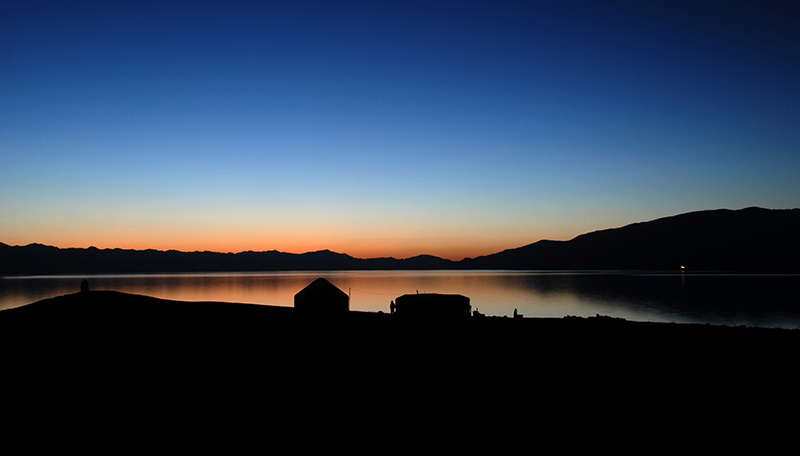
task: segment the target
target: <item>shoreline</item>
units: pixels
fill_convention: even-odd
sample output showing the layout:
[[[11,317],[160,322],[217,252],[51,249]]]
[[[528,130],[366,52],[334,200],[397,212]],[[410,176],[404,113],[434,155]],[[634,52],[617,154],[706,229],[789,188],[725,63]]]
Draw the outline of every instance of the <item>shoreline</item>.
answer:
[[[797,311],[797,276],[777,275],[748,275],[743,280],[729,274],[712,276],[688,274],[657,275],[633,273],[613,274],[595,272],[572,279],[573,274],[524,274],[524,280],[517,280],[513,274],[502,273],[495,278],[496,271],[477,271],[482,276],[488,272],[492,278],[472,281],[467,286],[457,283],[458,278],[436,278],[433,290],[449,290],[473,297],[473,306],[490,316],[511,316],[515,307],[525,315],[560,318],[569,313],[586,317],[598,314],[625,318],[630,321],[692,323],[735,326],[742,325],[770,328],[800,328],[800,316]],[[158,275],[145,279],[121,279],[89,277],[98,289],[111,289],[175,300],[235,302],[284,306],[292,306],[292,296],[306,284],[301,280],[281,278],[277,280],[235,275],[236,279],[214,279],[206,282],[196,279],[174,279],[166,290],[164,276],[172,280],[173,275]],[[321,276],[329,277],[346,291],[352,286],[351,309],[369,312],[388,311],[390,299],[418,288],[421,280],[428,280],[427,275],[421,278],[394,283],[391,278],[383,277],[366,287],[363,276],[344,274],[345,279],[307,272],[302,275],[310,281]],[[13,279],[0,280],[4,292],[0,306],[4,309],[24,306],[38,300],[76,291],[76,283],[67,279],[44,279],[27,278],[17,281]],[[551,293],[561,286],[567,294],[553,295],[561,301],[553,300]],[[505,281],[513,281],[514,287],[508,288]]]
[[[455,426],[464,442],[481,437],[470,429],[516,434],[545,447],[612,448],[623,451],[657,450],[656,441],[667,451],[712,450],[738,441],[757,430],[775,442],[795,436],[781,432],[799,423],[792,412],[800,402],[796,387],[800,379],[800,330],[641,322],[605,317],[526,318],[472,317],[457,320],[399,319],[389,314],[355,312],[336,318],[316,318],[295,313],[294,308],[230,303],[173,301],[110,291],[93,291],[57,297],[0,312],[0,361],[7,414],[23,416],[32,423],[57,423],[70,430],[70,417],[100,421],[135,422],[164,419],[197,425],[253,417],[260,424],[281,429],[288,423],[304,422],[312,430],[346,434],[361,425],[369,435],[382,436],[387,429],[410,433],[410,441],[443,424]],[[678,441],[664,442],[657,438],[667,430],[684,436]],[[755,449],[771,444],[759,438],[745,443]],[[689,446],[685,436],[693,436],[698,446]]]

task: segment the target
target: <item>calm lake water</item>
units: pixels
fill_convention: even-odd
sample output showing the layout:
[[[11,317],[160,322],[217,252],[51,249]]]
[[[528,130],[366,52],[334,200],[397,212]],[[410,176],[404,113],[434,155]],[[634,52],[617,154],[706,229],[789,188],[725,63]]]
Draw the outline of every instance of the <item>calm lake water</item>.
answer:
[[[472,307],[487,315],[512,316],[514,309],[527,317],[591,316],[599,314],[639,321],[684,322],[792,328],[800,328],[800,275],[747,275],[632,272],[452,271],[313,271],[295,272],[67,276],[0,277],[0,309],[12,308],[54,296],[78,292],[82,278],[87,278],[93,290],[113,290],[186,301],[221,301],[292,306],[294,294],[318,277],[325,277],[345,292],[351,293],[351,310],[388,312],[390,301],[403,294],[420,292],[457,293],[470,297]]]

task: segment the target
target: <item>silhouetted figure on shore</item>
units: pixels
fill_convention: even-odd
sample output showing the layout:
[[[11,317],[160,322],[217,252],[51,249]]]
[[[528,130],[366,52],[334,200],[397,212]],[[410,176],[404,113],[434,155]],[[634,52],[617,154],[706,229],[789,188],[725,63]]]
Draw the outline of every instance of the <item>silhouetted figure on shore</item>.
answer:
[[[396,306],[394,300],[392,300],[390,304],[390,314],[394,314],[396,310]]]
[[[80,289],[81,293],[88,293],[89,291],[89,283],[87,279],[83,279],[81,283],[81,285]]]

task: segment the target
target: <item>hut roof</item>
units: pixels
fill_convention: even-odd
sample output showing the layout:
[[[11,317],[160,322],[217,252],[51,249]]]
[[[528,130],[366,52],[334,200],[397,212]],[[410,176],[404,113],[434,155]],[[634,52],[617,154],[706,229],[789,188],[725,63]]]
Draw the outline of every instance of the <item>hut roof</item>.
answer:
[[[326,279],[324,278],[318,278],[311,283],[295,295],[296,299],[298,297],[305,299],[327,298],[336,297],[347,297],[349,296]]]
[[[327,280],[323,278],[318,278],[299,292],[294,297],[294,307],[300,311],[318,314],[336,314],[349,312],[349,296]]]

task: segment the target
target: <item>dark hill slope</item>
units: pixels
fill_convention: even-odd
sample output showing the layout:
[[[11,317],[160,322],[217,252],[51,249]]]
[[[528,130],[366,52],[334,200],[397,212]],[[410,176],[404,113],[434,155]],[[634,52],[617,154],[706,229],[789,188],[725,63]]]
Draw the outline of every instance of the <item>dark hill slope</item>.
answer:
[[[800,334],[795,330],[631,322],[607,317],[550,319],[483,317],[450,321],[398,319],[396,315],[353,312],[334,318],[317,318],[286,308],[227,303],[178,302],[108,291],[91,291],[53,298],[0,313],[0,391],[4,391],[2,416],[14,427],[3,426],[5,450],[13,443],[23,443],[27,453],[44,453],[111,440],[111,449],[126,449],[138,442],[151,448],[165,448],[152,432],[163,428],[179,450],[207,449],[208,438],[219,434],[227,451],[234,441],[277,448],[290,443],[299,452],[318,452],[336,446],[397,454],[437,448],[457,453],[516,453],[639,454],[771,454],[796,443],[797,415],[789,412],[800,405],[796,386],[800,375]],[[236,428],[232,438],[220,436],[223,425]]]
[[[462,265],[472,268],[549,269],[657,269],[676,270],[683,266],[695,270],[760,271],[800,271],[800,209],[776,210],[757,208],[747,208],[740,210],[717,210],[693,212],[581,235],[569,241],[543,241],[491,255],[463,261]]]

